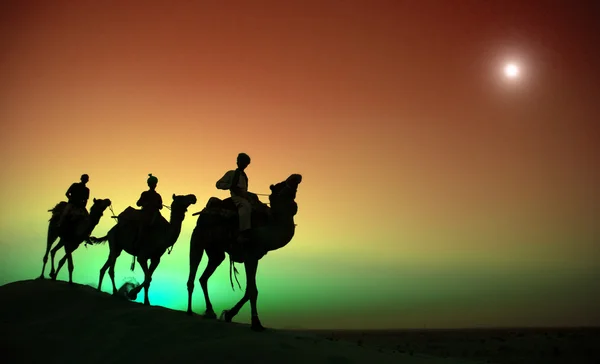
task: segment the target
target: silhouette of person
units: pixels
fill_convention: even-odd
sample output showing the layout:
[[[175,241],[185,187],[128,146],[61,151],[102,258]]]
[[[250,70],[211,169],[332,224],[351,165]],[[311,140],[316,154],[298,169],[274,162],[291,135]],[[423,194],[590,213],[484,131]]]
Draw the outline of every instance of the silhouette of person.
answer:
[[[240,243],[248,242],[251,229],[251,222],[252,206],[248,198],[248,178],[245,171],[251,161],[250,157],[244,153],[240,153],[237,158],[237,169],[228,171],[216,184],[216,188],[223,190],[229,190],[233,201],[238,209],[239,221],[239,229],[240,233],[237,240]]]
[[[160,194],[156,190],[158,179],[150,173],[147,182],[149,189],[143,192],[137,202],[137,206],[141,207],[142,217],[139,227],[138,237],[137,242],[141,242],[145,236],[144,234],[154,223],[157,217],[161,213],[159,212],[163,207],[163,203]]]
[[[70,186],[65,194],[68,199],[67,205],[65,207],[60,217],[58,222],[58,226],[61,226],[65,218],[75,209],[79,209],[83,211],[81,212],[87,213],[86,208],[90,193],[89,189],[86,185],[89,180],[89,176],[87,174],[83,174],[80,178],[80,182],[75,182]]]

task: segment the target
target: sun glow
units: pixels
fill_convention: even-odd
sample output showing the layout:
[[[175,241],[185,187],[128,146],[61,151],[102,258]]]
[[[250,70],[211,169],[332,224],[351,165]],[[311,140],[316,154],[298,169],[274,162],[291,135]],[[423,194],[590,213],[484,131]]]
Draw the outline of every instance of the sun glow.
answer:
[[[504,73],[506,77],[512,79],[516,78],[520,75],[520,71],[519,67],[515,64],[514,63],[510,63],[504,66]]]

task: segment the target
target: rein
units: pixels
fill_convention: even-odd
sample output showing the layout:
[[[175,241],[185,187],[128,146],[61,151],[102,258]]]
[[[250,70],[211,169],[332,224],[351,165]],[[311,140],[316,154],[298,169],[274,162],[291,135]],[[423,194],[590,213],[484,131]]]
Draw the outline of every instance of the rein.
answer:
[[[110,206],[109,204],[109,208],[112,214],[112,216],[110,216],[118,222],[118,217],[116,216],[112,207],[112,203]]]

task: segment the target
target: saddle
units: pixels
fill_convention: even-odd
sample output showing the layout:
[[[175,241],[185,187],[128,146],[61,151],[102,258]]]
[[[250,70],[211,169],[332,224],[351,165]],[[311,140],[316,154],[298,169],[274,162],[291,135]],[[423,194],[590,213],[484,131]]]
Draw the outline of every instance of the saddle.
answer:
[[[60,214],[63,210],[66,207],[67,203],[66,201],[62,201],[58,203],[52,208],[52,209],[47,210],[53,214]]]
[[[125,210],[118,215],[117,218],[119,224],[129,224],[137,226],[142,223],[149,223],[152,218],[152,214],[150,214],[142,210],[138,209],[128,206]],[[160,223],[168,223],[168,221],[162,216],[159,212],[154,221],[153,227]]]
[[[78,236],[85,234],[87,228],[86,219],[89,215],[87,209],[72,205],[70,209],[64,217],[60,226],[59,231],[63,234]],[[47,210],[52,213],[50,221],[58,222],[65,209],[67,206],[67,202],[61,201],[53,209]]]
[[[238,209],[231,197],[222,200],[216,197],[211,197],[208,201],[204,209],[198,213],[202,216],[208,216],[222,220],[235,221],[238,219]],[[257,226],[264,225],[267,221],[269,217],[270,211],[269,207],[264,204],[257,199],[257,201],[251,201],[252,207],[252,225]]]
[[[232,198],[227,198],[223,200],[215,197],[211,197],[208,202],[204,210],[208,213],[214,213],[220,210],[226,210],[224,211],[220,211],[226,213],[237,214],[237,207],[234,202]]]
[[[75,206],[72,206],[68,213],[65,217],[65,221],[72,221],[81,219],[89,216],[87,209]],[[67,206],[68,203],[65,201],[61,201],[53,208],[47,211],[53,213],[51,218],[58,218],[63,212]]]
[[[141,210],[136,209],[130,206],[129,205],[126,209],[117,216],[118,223],[140,223],[142,220],[142,215]]]

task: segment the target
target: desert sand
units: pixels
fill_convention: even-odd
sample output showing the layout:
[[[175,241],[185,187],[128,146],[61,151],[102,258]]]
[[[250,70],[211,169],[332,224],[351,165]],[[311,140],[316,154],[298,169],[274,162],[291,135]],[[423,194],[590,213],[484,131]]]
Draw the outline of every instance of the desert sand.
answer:
[[[420,353],[440,357],[456,358],[481,362],[503,364],[600,364],[600,328],[522,328],[448,329],[398,330],[373,330],[369,331],[359,330],[316,330],[311,333],[333,340],[342,340],[351,341],[361,346],[375,348],[383,352],[392,351],[411,354]]]
[[[309,363],[348,364],[352,363],[439,364],[471,364],[483,361],[442,358],[420,353],[401,353],[396,350],[385,350],[359,345],[353,341],[337,340],[305,332],[297,332],[273,329],[259,333],[251,331],[248,325],[207,320],[199,316],[190,317],[183,312],[155,306],[146,306],[101,292],[92,287],[58,281],[38,280],[30,280],[11,283],[0,287],[2,354],[5,363],[130,363],[134,362],[157,363],[186,363],[190,362],[207,363]]]

